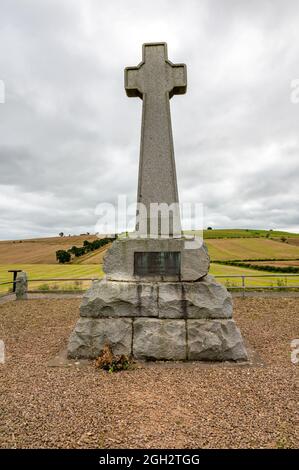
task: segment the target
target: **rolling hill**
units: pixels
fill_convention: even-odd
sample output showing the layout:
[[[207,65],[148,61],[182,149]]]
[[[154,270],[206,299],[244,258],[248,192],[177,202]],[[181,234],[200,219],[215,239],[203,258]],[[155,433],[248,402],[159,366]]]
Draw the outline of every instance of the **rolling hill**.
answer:
[[[27,264],[51,264],[56,263],[56,258],[55,254],[57,250],[66,250],[74,246],[82,246],[84,241],[85,240],[92,241],[98,238],[94,235],[80,235],[80,236],[41,238],[24,240],[10,241],[0,241],[0,264],[14,264],[18,263]]]
[[[209,230],[205,229],[207,230],[203,230],[203,235],[204,239],[233,238],[270,238],[279,239],[283,237],[290,239],[296,238],[299,239],[299,234],[283,231],[270,230],[250,229],[217,229]],[[195,232],[186,231],[186,233],[193,233]],[[200,232],[195,231],[196,234]]]
[[[99,277],[103,275],[102,267],[103,257],[110,244],[76,259],[70,264],[61,265],[56,262],[55,252],[60,249],[68,249],[74,246],[83,246],[84,240],[92,241],[96,239],[96,235],[81,235],[79,236],[43,238],[18,241],[0,241],[0,282],[11,281],[13,275],[7,270],[16,269],[21,269],[27,272],[30,279],[43,279],[38,282],[30,282],[30,289],[35,288],[42,290],[47,287],[51,289],[58,288],[86,288],[91,284],[87,281],[76,281],[76,278],[89,277]],[[262,234],[244,238],[244,230],[229,231],[225,230],[219,231],[213,230],[204,232],[205,240],[207,244],[212,262],[210,272],[211,274],[224,276],[246,274],[261,276],[264,272],[235,266],[225,266],[212,261],[273,259],[282,260],[299,260],[299,236],[292,237],[286,234],[287,242],[282,242],[279,236],[270,239]],[[274,277],[265,280],[250,278],[247,282],[251,285],[265,285],[270,282],[275,286],[279,279]],[[230,285],[240,285],[241,279],[230,279],[226,278],[220,278],[220,282]],[[46,278],[73,278],[72,282],[65,282],[45,281]],[[5,292],[12,286],[6,285],[0,285],[0,294]],[[292,281],[287,283],[299,282],[297,277]],[[211,238],[212,233],[217,236]]]
[[[265,238],[266,231],[249,231],[248,230],[204,230],[204,237],[208,247],[210,255],[212,261],[217,260],[269,259],[299,259],[299,235],[282,232],[271,232],[271,238]],[[83,246],[84,240],[92,241],[98,238],[94,235],[79,235],[79,236],[43,238],[25,240],[9,241],[0,241],[0,265],[6,264],[44,264],[48,265],[57,263],[55,254],[58,249],[66,250],[70,248],[74,245],[78,247]],[[73,264],[101,264],[103,257],[109,245],[73,260]],[[287,238],[287,242],[281,242],[281,233]],[[249,234],[248,238],[244,238],[244,234]],[[251,235],[255,233],[255,238]],[[211,238],[213,234],[215,238]]]

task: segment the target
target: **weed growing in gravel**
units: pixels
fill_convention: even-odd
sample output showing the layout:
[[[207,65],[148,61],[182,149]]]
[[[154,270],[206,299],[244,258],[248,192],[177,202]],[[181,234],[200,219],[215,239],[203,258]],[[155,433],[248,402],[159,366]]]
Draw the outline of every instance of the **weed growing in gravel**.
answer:
[[[286,449],[290,448],[290,445],[287,437],[283,436],[276,441],[276,448],[279,449]]]
[[[278,279],[277,282],[278,290],[283,290],[287,285],[287,278],[283,279]]]
[[[131,359],[125,355],[116,356],[113,353],[110,345],[106,343],[101,354],[96,360],[95,363],[95,367],[108,371],[110,373],[117,372],[123,370],[127,370],[133,363]]]

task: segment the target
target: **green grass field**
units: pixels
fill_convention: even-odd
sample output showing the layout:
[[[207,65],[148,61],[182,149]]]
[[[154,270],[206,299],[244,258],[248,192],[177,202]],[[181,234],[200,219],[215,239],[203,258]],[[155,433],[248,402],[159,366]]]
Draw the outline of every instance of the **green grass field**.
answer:
[[[278,277],[274,276],[266,277],[262,278],[258,276],[269,273],[247,268],[232,266],[223,265],[215,263],[211,263],[210,274],[214,276],[227,276],[234,275],[257,276],[255,277],[246,278],[245,285],[249,287],[263,286],[267,286],[280,287],[285,285],[292,286],[299,286],[299,274],[295,276],[287,277],[282,274]],[[217,280],[228,287],[232,286],[234,287],[238,286],[242,286],[242,281],[241,277],[235,278],[224,277]]]
[[[0,282],[7,282],[12,280],[12,273],[8,273],[8,270],[16,269],[20,269],[24,271],[28,274],[29,280],[53,278],[73,278],[75,279],[88,277],[102,277],[103,273],[100,265],[67,265],[51,264],[47,265],[39,264],[23,264],[18,265],[0,265]],[[29,283],[29,290],[46,290],[46,285],[51,288],[66,289],[74,288],[75,289],[87,288],[90,283],[89,281],[85,281],[81,284],[72,282],[54,282],[38,281]],[[13,286],[9,285],[0,285],[0,292],[3,293],[8,291]]]
[[[29,290],[38,290],[42,291],[53,290],[82,290],[87,289],[90,285],[90,281],[76,281],[77,278],[91,277],[99,278],[103,276],[102,266],[98,265],[35,265],[0,265],[0,282],[12,281],[12,274],[6,271],[13,269],[21,269],[27,273],[31,281],[35,279],[40,279],[42,281],[29,282]],[[215,263],[211,263],[210,274],[215,276],[219,275],[223,276],[236,275],[252,275],[258,277],[246,279],[246,286],[271,286],[278,287],[282,285],[299,285],[299,273],[297,276],[288,278],[282,274],[278,277],[273,276],[264,278],[259,278],[264,272],[240,267],[223,265]],[[225,277],[217,280],[228,287],[233,286],[241,286],[242,282],[241,278],[234,278]],[[50,281],[46,281],[47,278],[71,278],[75,281],[66,281],[60,282]],[[0,293],[3,294],[13,287],[10,285],[0,286]]]
[[[273,231],[254,229],[215,229],[211,230],[204,230],[203,233],[204,239],[231,238],[267,238],[265,237],[276,238],[284,237],[289,238],[298,238],[299,234],[288,232],[281,231],[277,231],[271,230]]]

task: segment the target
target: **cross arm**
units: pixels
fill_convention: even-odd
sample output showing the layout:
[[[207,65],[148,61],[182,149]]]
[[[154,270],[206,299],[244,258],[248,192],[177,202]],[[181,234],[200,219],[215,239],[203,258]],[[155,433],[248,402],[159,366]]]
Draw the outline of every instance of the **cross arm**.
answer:
[[[141,70],[141,66],[143,63],[138,66],[134,67],[126,67],[125,70],[125,87],[126,93],[128,97],[138,97],[142,99],[142,93],[139,85],[139,81]]]
[[[171,99],[173,95],[180,94],[185,94],[187,89],[187,69],[185,64],[174,64],[167,60],[168,64],[170,65],[169,69],[172,76],[172,79],[173,87],[171,91],[170,89],[169,96]]]

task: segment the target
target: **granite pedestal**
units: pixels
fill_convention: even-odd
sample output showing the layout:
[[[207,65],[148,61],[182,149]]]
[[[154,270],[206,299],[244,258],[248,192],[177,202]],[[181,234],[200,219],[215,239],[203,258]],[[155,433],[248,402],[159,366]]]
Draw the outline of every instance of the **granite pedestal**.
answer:
[[[97,358],[106,343],[110,344],[114,353],[130,355],[137,359],[150,360],[200,360],[221,361],[225,360],[242,361],[247,360],[247,355],[240,332],[232,318],[233,307],[230,293],[211,276],[207,275],[209,259],[205,245],[196,250],[188,250],[184,253],[184,239],[172,241],[146,240],[115,240],[105,257],[104,264],[106,275],[102,281],[94,281],[92,287],[85,293],[80,309],[80,318],[69,340],[68,355],[72,358]],[[134,249],[140,248],[144,250],[147,245],[150,254],[155,247],[181,247],[182,260],[186,259],[194,269],[185,270],[184,275],[166,277],[155,275],[151,278],[134,274]],[[117,272],[117,265],[122,272]]]

